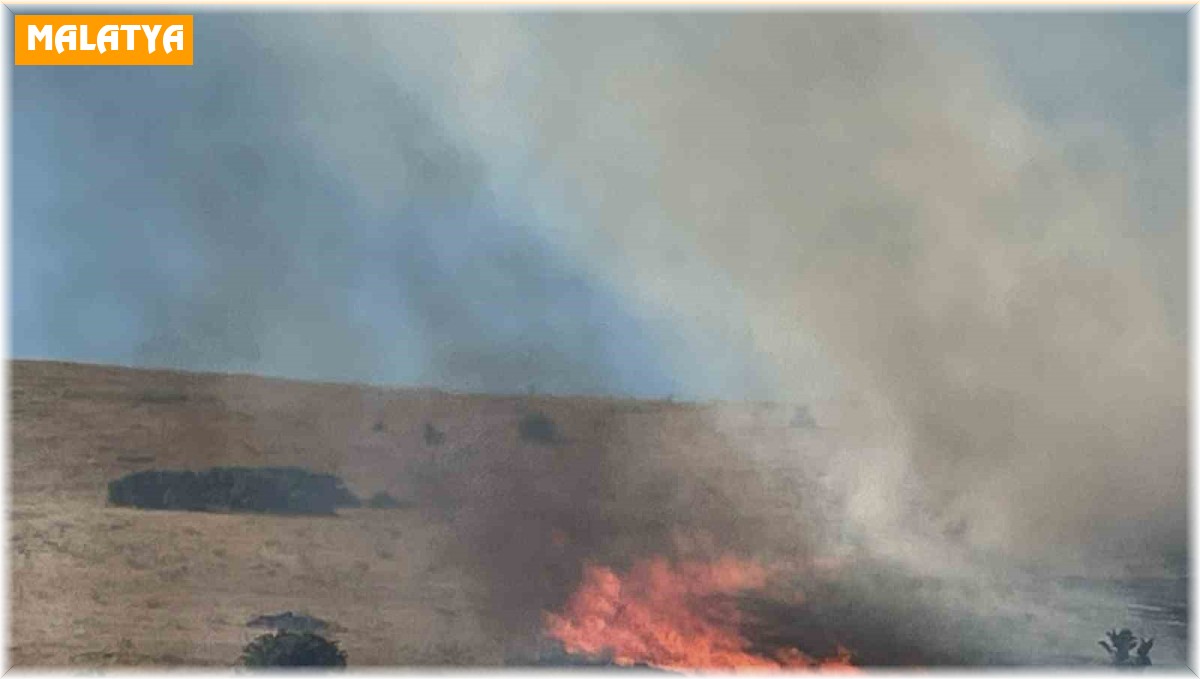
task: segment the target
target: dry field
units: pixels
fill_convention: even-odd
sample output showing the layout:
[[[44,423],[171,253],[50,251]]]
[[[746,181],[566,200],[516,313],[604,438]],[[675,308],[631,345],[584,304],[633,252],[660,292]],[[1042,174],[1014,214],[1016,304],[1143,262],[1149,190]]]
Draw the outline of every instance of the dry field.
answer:
[[[594,453],[599,436],[607,452],[667,459],[685,454],[719,467],[734,458],[731,443],[707,426],[704,408],[684,404],[579,398],[462,396],[429,390],[404,390],[34,361],[12,361],[11,366],[11,661],[19,666],[172,665],[231,666],[247,641],[260,632],[244,624],[255,615],[293,610],[331,621],[352,665],[503,664],[510,639],[483,621],[484,587],[450,547],[461,536],[453,512],[434,512],[440,495],[488,464],[554,472]],[[296,465],[341,476],[361,498],[381,490],[416,504],[406,509],[342,509],[335,518],[149,511],[105,506],[107,481],[140,469],[200,469],[219,465]],[[756,431],[787,433],[792,413],[781,408],[746,406],[726,418],[743,417]],[[563,436],[554,446],[522,441],[517,422],[535,410],[552,418]],[[761,470],[729,468],[721,483],[762,483]],[[426,441],[427,422],[446,436],[441,446]],[[632,488],[642,476],[635,461],[627,466]]]

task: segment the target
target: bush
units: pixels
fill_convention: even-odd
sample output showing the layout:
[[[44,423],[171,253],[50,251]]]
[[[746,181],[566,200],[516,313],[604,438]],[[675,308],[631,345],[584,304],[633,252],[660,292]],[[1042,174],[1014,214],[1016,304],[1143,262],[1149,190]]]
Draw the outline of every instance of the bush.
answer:
[[[519,433],[521,438],[526,441],[547,444],[554,443],[558,438],[557,428],[554,422],[542,413],[530,413],[523,418],[519,424]]]
[[[337,641],[330,641],[318,635],[308,632],[280,631],[274,634],[263,634],[252,641],[242,650],[241,663],[247,667],[346,667],[346,653],[338,648]]]
[[[1152,665],[1149,655],[1154,643],[1154,638],[1147,639],[1135,637],[1131,630],[1126,628],[1118,632],[1114,629],[1106,632],[1109,642],[1102,641],[1098,642],[1109,654],[1112,664],[1119,667],[1146,667]],[[1136,649],[1136,656],[1130,653]]]
[[[423,435],[424,442],[427,446],[434,447],[442,445],[445,440],[445,433],[436,428],[432,423],[426,422],[424,426]]]
[[[337,507],[360,506],[360,502],[335,475],[314,473],[297,467],[221,467],[203,471],[150,470],[132,473],[108,483],[108,500],[111,505],[166,510],[257,512],[292,514],[333,514]]]

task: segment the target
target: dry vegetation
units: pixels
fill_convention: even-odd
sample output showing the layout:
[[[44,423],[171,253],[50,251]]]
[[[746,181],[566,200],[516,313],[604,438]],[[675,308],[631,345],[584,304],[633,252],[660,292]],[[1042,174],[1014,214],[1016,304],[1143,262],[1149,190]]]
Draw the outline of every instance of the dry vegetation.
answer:
[[[455,474],[531,456],[548,470],[574,455],[587,455],[589,436],[603,427],[610,444],[628,449],[630,455],[698,455],[718,465],[732,458],[731,444],[705,425],[704,409],[688,405],[580,398],[463,396],[428,390],[392,390],[235,376],[190,374],[47,362],[11,362],[12,505],[11,510],[11,660],[19,666],[170,664],[229,666],[259,630],[245,626],[256,615],[296,609],[332,622],[352,665],[495,664],[505,662],[504,640],[486,632],[479,613],[481,588],[444,549],[456,530],[453,518],[423,509],[437,500],[429,469],[440,469],[442,482],[455,483]],[[201,469],[218,465],[295,465],[340,476],[363,499],[382,490],[417,507],[341,510],[334,518],[148,511],[104,506],[107,481],[141,469]],[[552,447],[522,440],[516,423],[531,412],[545,413],[563,439]],[[792,413],[783,409],[746,407],[739,416],[759,429],[787,430]],[[431,423],[445,438],[431,445],[426,425]]]

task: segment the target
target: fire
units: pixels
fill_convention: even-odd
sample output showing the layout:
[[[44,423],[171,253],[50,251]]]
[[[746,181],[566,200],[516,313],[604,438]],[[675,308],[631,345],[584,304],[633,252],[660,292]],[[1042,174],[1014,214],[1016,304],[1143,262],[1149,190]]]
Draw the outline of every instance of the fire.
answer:
[[[645,664],[666,669],[776,670],[789,669],[852,670],[848,652],[841,648],[835,658],[815,659],[794,648],[781,649],[769,655],[754,654],[739,631],[740,613],[729,595],[765,586],[768,574],[762,566],[728,556],[710,563],[688,562],[674,564],[661,557],[637,562],[624,577],[607,567],[587,565],[582,584],[567,603],[562,614],[546,614],[547,634],[561,642],[567,652],[595,656],[609,654],[618,665]]]

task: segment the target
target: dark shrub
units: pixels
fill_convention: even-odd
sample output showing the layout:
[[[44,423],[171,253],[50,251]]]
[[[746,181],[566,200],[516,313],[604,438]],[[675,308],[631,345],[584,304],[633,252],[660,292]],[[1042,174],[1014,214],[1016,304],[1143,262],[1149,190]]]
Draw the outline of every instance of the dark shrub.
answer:
[[[530,413],[519,422],[519,433],[521,438],[526,441],[547,444],[554,443],[558,438],[557,428],[553,421],[542,413]]]
[[[346,663],[346,653],[338,648],[337,642],[327,640],[318,635],[308,632],[280,631],[274,634],[261,635],[252,641],[244,648],[240,661],[246,667],[299,667],[304,666],[327,667],[344,667]]]
[[[1154,639],[1137,638],[1127,627],[1118,632],[1114,629],[1106,632],[1109,642],[1100,641],[1099,645],[1103,647],[1110,657],[1112,664],[1119,667],[1144,667],[1152,665],[1149,655],[1154,643]],[[1136,650],[1136,655],[1131,654]]]
[[[335,475],[314,473],[297,467],[221,467],[203,471],[150,470],[132,473],[109,483],[108,500],[111,505],[166,510],[257,512],[292,514],[332,514],[337,507],[354,507],[362,504]]]
[[[445,434],[427,421],[424,426],[423,438],[426,445],[432,447],[442,445],[445,440]]]

